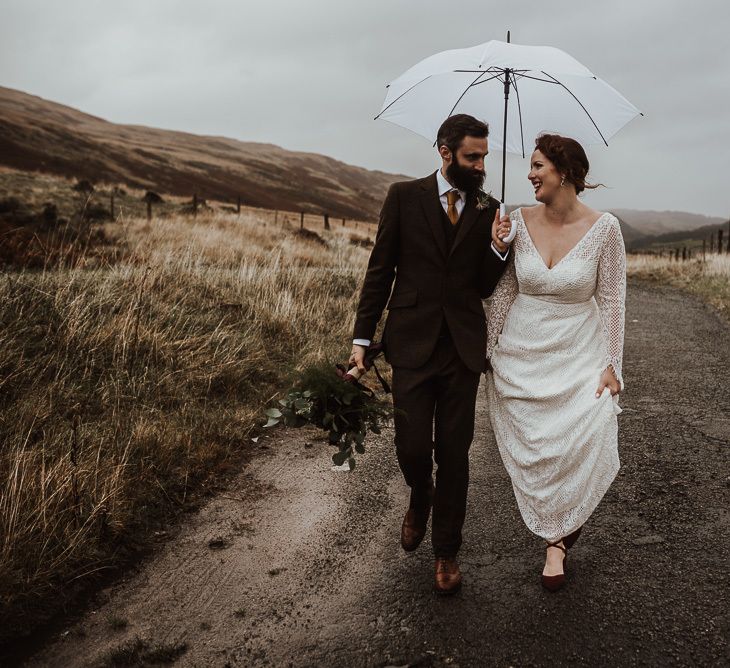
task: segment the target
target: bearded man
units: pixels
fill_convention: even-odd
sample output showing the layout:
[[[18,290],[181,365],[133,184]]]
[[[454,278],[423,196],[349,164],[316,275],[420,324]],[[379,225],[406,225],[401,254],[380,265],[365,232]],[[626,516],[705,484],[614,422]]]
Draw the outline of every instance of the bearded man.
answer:
[[[401,545],[405,551],[415,551],[425,536],[429,515],[433,506],[432,543],[435,559],[434,592],[452,595],[462,587],[457,555],[462,542],[469,473],[468,452],[473,438],[476,396],[481,373],[486,371],[486,323],[482,300],[491,294],[506,266],[508,246],[500,240],[509,232],[509,218],[499,218],[499,202],[480,190],[485,177],[484,160],[488,152],[488,125],[470,116],[460,113],[447,119],[438,131],[437,146],[442,162],[440,169],[426,178],[393,184],[387,194],[361,292],[354,329],[351,362],[363,370],[364,355],[373,338],[386,303],[388,312],[383,334],[385,357],[392,367],[395,434],[395,447],[399,465],[410,491],[410,502],[401,527]],[[432,476],[434,458],[437,466],[435,485]]]

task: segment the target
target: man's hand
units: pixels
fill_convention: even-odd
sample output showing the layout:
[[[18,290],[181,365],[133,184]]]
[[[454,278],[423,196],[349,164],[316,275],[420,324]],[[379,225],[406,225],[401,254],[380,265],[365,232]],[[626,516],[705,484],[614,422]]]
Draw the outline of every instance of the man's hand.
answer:
[[[598,387],[596,391],[596,398],[600,398],[605,388],[608,387],[612,396],[618,395],[621,390],[620,384],[615,375],[612,367],[608,366],[601,374]]]
[[[509,244],[503,242],[502,239],[508,236],[511,229],[511,223],[508,215],[504,215],[500,220],[499,209],[497,209],[492,226],[492,241],[496,249],[501,253],[505,253],[509,248]]]
[[[361,345],[353,344],[350,359],[349,357],[348,367],[357,366],[361,373],[365,373],[364,359],[367,348]]]

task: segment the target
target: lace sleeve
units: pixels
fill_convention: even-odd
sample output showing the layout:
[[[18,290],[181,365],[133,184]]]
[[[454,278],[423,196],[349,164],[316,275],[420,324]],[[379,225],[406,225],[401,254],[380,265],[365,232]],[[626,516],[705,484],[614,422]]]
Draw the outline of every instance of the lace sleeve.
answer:
[[[608,231],[599,258],[597,282],[595,297],[599,308],[606,350],[605,367],[612,367],[623,391],[622,361],[623,355],[626,287],[626,262],[625,247],[618,220],[612,215],[609,219]]]
[[[486,357],[490,358],[502,329],[506,316],[518,293],[518,284],[516,275],[514,258],[515,252],[514,246],[510,251],[510,255],[507,266],[494,291],[488,303],[487,310],[487,342]]]

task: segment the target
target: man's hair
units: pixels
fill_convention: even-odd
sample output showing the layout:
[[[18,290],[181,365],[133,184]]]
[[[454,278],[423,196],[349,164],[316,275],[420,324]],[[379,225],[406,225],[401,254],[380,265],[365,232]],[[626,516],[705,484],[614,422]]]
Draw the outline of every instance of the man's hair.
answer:
[[[465,114],[456,114],[446,119],[439,128],[437,136],[437,149],[443,145],[447,147],[453,155],[455,154],[465,136],[470,136],[482,138],[486,138],[489,133],[489,129],[488,124],[478,120],[472,116]]]

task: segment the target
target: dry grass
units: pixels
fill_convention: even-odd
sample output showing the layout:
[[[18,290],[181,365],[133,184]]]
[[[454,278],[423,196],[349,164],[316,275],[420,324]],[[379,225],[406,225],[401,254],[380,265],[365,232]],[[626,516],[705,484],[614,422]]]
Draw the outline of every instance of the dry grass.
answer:
[[[94,266],[118,262],[123,249],[112,241],[120,239],[118,227],[128,228],[131,220],[146,218],[145,190],[97,182],[92,192],[78,191],[74,180],[35,172],[28,172],[0,167],[0,267],[45,269],[62,265],[67,267]],[[236,213],[236,206],[220,202],[199,200],[198,218],[192,217],[192,199],[164,194],[163,201],[152,206],[153,221],[140,229],[136,222],[130,234],[145,241],[144,245],[150,253],[149,236],[163,244],[154,251],[158,257],[164,255],[169,262],[168,251],[196,241],[212,249],[214,262],[221,259],[220,252],[230,242],[237,245],[236,251],[227,254],[231,258],[248,243],[241,235],[228,238],[230,224],[216,224],[217,234],[208,234],[207,228],[212,214]],[[300,213],[241,206],[240,220],[250,228],[250,221],[255,219],[257,228],[263,228],[265,236],[280,237],[282,230],[299,228]],[[331,218],[332,232],[338,236],[344,233],[352,235],[354,243],[369,247],[368,241],[377,227],[371,223],[349,219],[343,228],[341,218]],[[304,216],[305,229],[323,231],[323,216],[307,212]],[[203,229],[195,231],[195,238],[190,240],[188,227],[179,228],[180,219],[194,226],[196,221],[203,221]],[[184,231],[182,235],[170,232],[175,226]],[[135,248],[139,247],[136,238],[131,238]],[[222,246],[215,245],[221,238],[225,238]],[[270,249],[273,245],[264,243],[263,247]],[[111,221],[110,225],[102,225],[102,221]],[[49,206],[53,212],[47,216]]]
[[[351,242],[347,227],[323,233],[328,246],[300,236],[294,228],[274,228],[252,213],[240,216],[217,213],[196,219],[177,216],[151,221],[133,219],[105,225],[106,236],[122,249],[114,265],[100,263],[92,257],[74,267],[40,272],[5,272],[0,283],[0,629],[0,642],[55,610],[74,585],[88,581],[90,575],[114,566],[129,546],[144,542],[152,527],[216,481],[214,477],[239,464],[258,425],[262,406],[287,387],[289,372],[315,359],[346,356],[359,285],[369,251]]]
[[[707,254],[705,260],[697,258],[684,262],[654,255],[633,254],[628,256],[627,270],[629,275],[647,280],[651,280],[676,286],[700,297],[715,306],[726,318],[730,319],[730,254]]]

